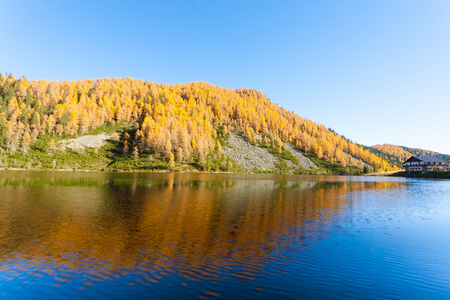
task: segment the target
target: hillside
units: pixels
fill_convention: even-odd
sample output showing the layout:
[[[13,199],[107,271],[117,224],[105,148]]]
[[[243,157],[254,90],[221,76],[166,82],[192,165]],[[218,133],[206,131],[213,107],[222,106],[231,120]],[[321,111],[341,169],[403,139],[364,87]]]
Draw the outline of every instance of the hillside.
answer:
[[[445,161],[449,164],[450,162],[450,155],[442,154],[437,152],[416,148],[411,148],[402,146],[398,146],[390,144],[384,144],[382,145],[375,145],[371,147],[373,152],[379,154],[377,155],[381,157],[390,163],[401,167],[403,162],[410,158],[412,156],[431,156],[439,158]]]
[[[0,145],[3,155],[4,167],[24,167],[24,162],[30,168],[47,166],[51,156],[52,168],[64,168],[76,164],[78,168],[103,169],[148,169],[190,169],[225,171],[243,169],[236,162],[222,151],[231,133],[241,135],[249,144],[266,149],[277,158],[278,166],[285,166],[293,155],[289,148],[293,147],[306,155],[324,171],[356,173],[354,168],[361,171],[364,167],[382,170],[391,170],[396,168],[372,152],[324,127],[278,106],[266,98],[261,92],[244,88],[232,90],[202,82],[168,85],[132,79],[90,79],[82,81],[30,81],[1,74],[0,79]],[[113,138],[104,147],[100,143],[93,148],[82,147],[67,149],[61,141],[80,136],[102,132],[112,134]],[[296,169],[292,166],[290,172],[303,172],[302,168]],[[275,168],[282,171],[287,169]]]

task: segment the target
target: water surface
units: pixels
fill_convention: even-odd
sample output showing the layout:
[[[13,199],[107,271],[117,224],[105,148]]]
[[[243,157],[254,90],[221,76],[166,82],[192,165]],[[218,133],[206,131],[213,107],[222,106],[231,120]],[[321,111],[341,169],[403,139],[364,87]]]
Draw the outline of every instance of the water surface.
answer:
[[[448,181],[415,180],[397,178],[208,174],[87,173],[77,172],[24,172],[2,171],[0,175],[0,296],[7,299],[68,298],[97,299],[101,298],[122,299],[135,298],[284,298],[291,299],[376,298],[411,299],[450,298],[450,185]]]

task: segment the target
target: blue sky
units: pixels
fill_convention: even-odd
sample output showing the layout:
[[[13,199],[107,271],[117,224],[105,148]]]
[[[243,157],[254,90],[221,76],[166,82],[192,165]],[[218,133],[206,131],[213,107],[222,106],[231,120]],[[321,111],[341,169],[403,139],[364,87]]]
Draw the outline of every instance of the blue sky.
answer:
[[[194,1],[16,1],[0,0],[0,18],[4,24],[0,41],[0,71],[32,79],[73,80],[89,78],[129,77],[157,82],[178,83],[203,81],[229,88],[247,87],[260,90],[275,103],[304,117],[329,127],[355,141],[367,145],[386,143],[422,148],[450,154],[450,0],[416,0],[264,1]]]

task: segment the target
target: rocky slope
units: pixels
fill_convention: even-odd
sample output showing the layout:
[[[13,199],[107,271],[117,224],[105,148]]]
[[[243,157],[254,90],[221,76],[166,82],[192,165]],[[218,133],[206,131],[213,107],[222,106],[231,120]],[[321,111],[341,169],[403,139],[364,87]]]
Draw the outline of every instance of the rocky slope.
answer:
[[[299,166],[305,169],[306,170],[310,170],[318,167],[317,166],[317,165],[304,155],[298,148],[293,146],[289,144],[283,143],[284,147],[294,155],[300,162]],[[290,167],[295,167],[294,163],[290,161],[286,161]]]
[[[64,142],[67,149],[76,150],[76,148],[81,146],[87,148],[101,147],[105,145],[106,145],[106,140],[107,140],[112,138],[112,134],[100,133],[102,134],[94,135],[87,135],[72,139],[67,139],[60,142]]]
[[[270,153],[267,149],[256,146],[253,145],[240,136],[233,133],[231,133],[229,138],[226,142],[228,146],[223,148],[222,152],[230,157],[242,168],[249,171],[256,170],[262,171],[277,170],[276,164],[279,162],[279,159]],[[291,168],[295,169],[301,167],[307,170],[317,167],[310,159],[306,157],[296,148],[288,144],[284,144],[284,147],[292,153],[301,162],[297,165],[290,161],[286,161]]]

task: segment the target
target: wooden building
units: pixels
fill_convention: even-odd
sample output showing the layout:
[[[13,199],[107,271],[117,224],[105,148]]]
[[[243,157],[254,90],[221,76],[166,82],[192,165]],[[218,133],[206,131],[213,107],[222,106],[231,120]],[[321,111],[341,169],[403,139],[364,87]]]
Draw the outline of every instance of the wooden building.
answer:
[[[415,171],[420,171],[424,172],[431,171],[435,171],[442,170],[446,169],[446,162],[438,158],[429,156],[413,156],[403,163],[406,172]]]

